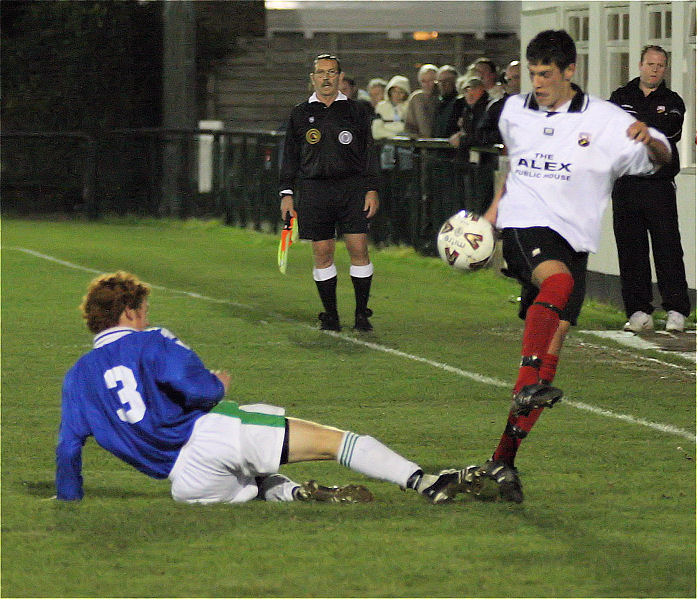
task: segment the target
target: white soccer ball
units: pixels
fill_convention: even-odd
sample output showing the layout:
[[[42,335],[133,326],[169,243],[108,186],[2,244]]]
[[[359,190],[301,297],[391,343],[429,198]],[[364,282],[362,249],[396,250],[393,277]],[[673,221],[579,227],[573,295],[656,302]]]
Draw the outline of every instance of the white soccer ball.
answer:
[[[495,246],[495,236],[493,226],[484,218],[464,210],[462,210],[448,219],[442,226],[437,237],[437,246],[441,259],[453,268],[460,270],[476,270],[486,266],[493,254]]]

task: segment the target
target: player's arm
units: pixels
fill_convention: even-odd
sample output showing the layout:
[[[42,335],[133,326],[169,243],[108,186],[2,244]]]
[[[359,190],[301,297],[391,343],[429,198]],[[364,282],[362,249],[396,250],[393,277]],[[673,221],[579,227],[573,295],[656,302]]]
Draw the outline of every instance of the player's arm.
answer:
[[[498,210],[498,206],[501,198],[506,190],[506,183],[504,183],[496,192],[491,204],[483,216],[487,220],[491,223],[493,227],[496,227],[496,223]]]
[[[76,408],[77,403],[71,400],[71,385],[67,376],[63,389],[61,424],[59,428],[58,443],[56,449],[56,471],[55,476],[56,496],[58,500],[70,501],[81,500],[83,496],[82,459],[82,449],[88,434],[81,430],[86,428]]]
[[[652,136],[649,127],[641,121],[635,121],[628,127],[627,134],[629,138],[645,145],[650,159],[656,165],[660,166],[670,163],[672,154],[670,147],[666,145],[659,139]]]
[[[149,361],[154,369],[156,381],[176,393],[168,395],[185,409],[211,410],[224,396],[230,383],[230,376],[225,372],[215,372],[207,369],[196,353],[185,345],[166,329],[159,329],[162,337],[158,342],[149,347]]]

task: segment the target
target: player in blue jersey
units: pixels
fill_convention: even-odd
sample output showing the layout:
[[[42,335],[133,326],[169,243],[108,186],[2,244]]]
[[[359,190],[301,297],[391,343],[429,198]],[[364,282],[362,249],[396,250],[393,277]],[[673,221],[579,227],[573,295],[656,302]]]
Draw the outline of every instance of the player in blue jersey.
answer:
[[[99,276],[91,282],[81,307],[88,329],[95,334],[93,349],[77,361],[64,378],[62,412],[56,456],[56,487],[59,500],[78,500],[83,497],[82,448],[89,436],[93,436],[99,445],[145,474],[158,479],[170,478],[173,499],[189,503],[236,503],[258,498],[274,501],[319,500],[338,502],[371,501],[372,495],[364,486],[324,487],[312,481],[299,485],[277,472],[281,465],[293,462],[334,459],[357,472],[415,490],[435,504],[448,501],[459,491],[478,493],[469,470],[445,470],[436,475],[425,474],[418,465],[402,457],[371,437],[284,416],[284,409],[264,404],[241,406],[223,399],[232,379],[226,371],[209,371],[192,350],[165,329],[148,327],[148,304],[149,286],[131,274],[121,271]]]

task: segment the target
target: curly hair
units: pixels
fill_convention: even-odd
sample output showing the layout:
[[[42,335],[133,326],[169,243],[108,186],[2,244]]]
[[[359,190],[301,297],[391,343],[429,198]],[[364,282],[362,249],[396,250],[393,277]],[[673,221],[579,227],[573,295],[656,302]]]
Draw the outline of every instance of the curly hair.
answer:
[[[136,276],[124,271],[100,275],[91,282],[80,306],[83,317],[89,330],[95,334],[117,325],[121,315],[126,308],[138,309],[150,292],[150,286],[140,281]]]

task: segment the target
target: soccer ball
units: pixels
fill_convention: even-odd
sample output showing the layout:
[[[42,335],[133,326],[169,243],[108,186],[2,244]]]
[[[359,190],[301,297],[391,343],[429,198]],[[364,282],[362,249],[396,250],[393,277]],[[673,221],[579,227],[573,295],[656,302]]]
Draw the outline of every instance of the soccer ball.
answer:
[[[437,246],[441,259],[449,265],[458,270],[476,270],[486,266],[493,254],[495,246],[495,237],[492,225],[484,218],[464,210],[462,210],[448,219],[442,226],[437,237]]]

